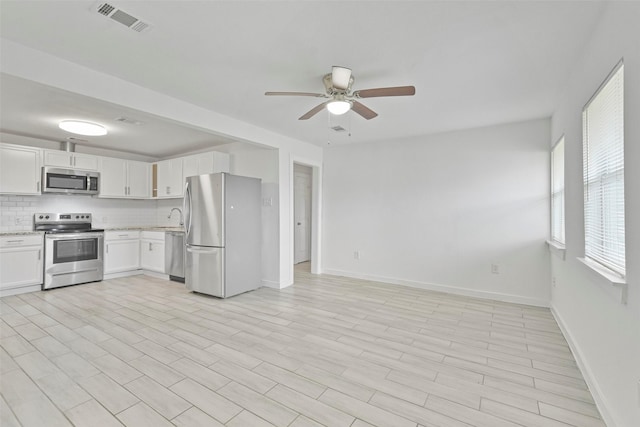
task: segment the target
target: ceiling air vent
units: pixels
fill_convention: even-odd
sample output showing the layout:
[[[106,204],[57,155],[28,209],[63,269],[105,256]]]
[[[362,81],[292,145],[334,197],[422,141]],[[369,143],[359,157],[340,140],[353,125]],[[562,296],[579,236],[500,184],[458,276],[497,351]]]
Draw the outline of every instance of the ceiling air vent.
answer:
[[[122,116],[115,118],[115,121],[138,126],[143,124],[143,122],[137,120]]]
[[[336,132],[342,132],[346,131],[346,129],[339,125],[336,126],[334,126],[330,128]]]
[[[108,3],[98,3],[96,7],[97,12],[102,15],[120,23],[133,30],[140,33],[151,28],[150,24],[139,19]]]

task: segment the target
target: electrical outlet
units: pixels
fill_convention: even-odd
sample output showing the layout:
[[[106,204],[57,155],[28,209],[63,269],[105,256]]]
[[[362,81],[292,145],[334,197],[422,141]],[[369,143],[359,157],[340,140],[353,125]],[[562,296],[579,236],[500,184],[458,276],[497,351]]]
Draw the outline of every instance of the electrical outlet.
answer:
[[[359,260],[360,258],[360,252],[358,251],[354,251],[353,254],[354,259]]]
[[[491,273],[496,275],[500,273],[499,270],[499,265],[497,264],[491,264]]]
[[[15,225],[20,225],[22,222],[22,218],[18,217],[15,217]]]

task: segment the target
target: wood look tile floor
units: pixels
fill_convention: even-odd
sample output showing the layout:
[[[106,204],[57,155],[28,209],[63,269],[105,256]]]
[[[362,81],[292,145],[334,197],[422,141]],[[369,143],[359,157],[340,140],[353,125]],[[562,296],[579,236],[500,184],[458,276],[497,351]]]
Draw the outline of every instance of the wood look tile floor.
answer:
[[[563,336],[548,309],[457,296],[373,282],[309,274],[307,263],[296,267],[296,284],[281,291],[265,288],[225,300],[190,293],[180,284],[145,276],[136,276],[0,299],[0,426],[172,426],[293,427],[328,426],[332,427],[501,426],[604,426],[590,393]]]

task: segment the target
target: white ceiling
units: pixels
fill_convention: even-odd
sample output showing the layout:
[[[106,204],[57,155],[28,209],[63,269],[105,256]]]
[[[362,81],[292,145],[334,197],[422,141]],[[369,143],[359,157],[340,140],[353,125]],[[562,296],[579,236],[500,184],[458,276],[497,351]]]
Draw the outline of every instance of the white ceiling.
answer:
[[[140,34],[94,12],[95,1],[57,1],[1,0],[0,31],[2,37],[214,111],[290,137],[321,145],[384,140],[551,116],[559,92],[570,77],[569,72],[606,7],[606,2],[564,1],[132,1],[116,0],[110,3],[154,26],[150,31]],[[290,91],[323,92],[321,78],[334,64],[352,68],[355,78],[354,89],[407,85],[416,86],[416,96],[367,99],[363,103],[380,114],[369,122],[352,113],[330,119],[325,111],[305,122],[296,119],[320,102],[316,97],[264,97],[264,91]],[[24,94],[38,101],[42,89],[4,76],[2,82],[2,128],[28,133],[48,132],[38,124],[38,109],[50,117],[86,112],[98,122],[127,113],[147,122],[154,121],[142,113],[105,105],[85,97],[62,94],[67,103],[47,102],[41,108],[30,101],[14,102]],[[170,155],[174,146],[144,138],[145,127],[135,130],[121,125],[121,139],[136,138],[136,152],[159,157]],[[183,151],[223,142],[219,136],[193,129],[175,129],[176,123],[166,123],[165,131],[183,132]],[[329,131],[327,124],[347,127],[351,135]]]
[[[133,109],[80,95],[13,76],[0,73],[0,128],[5,134],[51,141],[61,142],[68,139],[82,146],[119,151],[157,158],[165,158],[179,155],[185,152],[210,149],[235,142],[231,139],[188,126]],[[96,122],[107,126],[108,135],[94,137],[70,134],[58,128],[58,122],[66,119],[73,119]],[[118,121],[119,118],[127,118],[124,122]]]

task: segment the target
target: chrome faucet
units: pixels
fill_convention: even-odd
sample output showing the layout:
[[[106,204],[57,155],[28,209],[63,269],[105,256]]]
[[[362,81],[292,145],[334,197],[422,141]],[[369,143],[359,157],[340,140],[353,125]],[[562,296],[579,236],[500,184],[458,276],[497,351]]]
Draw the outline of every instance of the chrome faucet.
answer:
[[[184,225],[184,221],[183,214],[180,208],[175,208],[175,207],[171,209],[170,213],[167,218],[170,219],[174,210],[176,210],[179,212],[180,216],[180,218],[179,225],[182,226]]]

